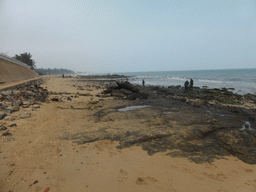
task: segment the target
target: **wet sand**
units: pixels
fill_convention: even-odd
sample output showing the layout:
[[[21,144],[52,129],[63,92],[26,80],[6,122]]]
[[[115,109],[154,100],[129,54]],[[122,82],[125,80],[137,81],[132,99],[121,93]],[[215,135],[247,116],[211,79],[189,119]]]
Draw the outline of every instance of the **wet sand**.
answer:
[[[122,124],[124,129],[135,127],[142,130],[148,125],[132,118],[130,112],[118,121],[111,116],[99,121],[95,121],[94,114],[103,109],[112,108],[116,106],[132,106],[134,102],[125,100],[117,100],[113,97],[100,98],[95,96],[104,89],[91,86],[92,82],[78,82],[73,78],[46,78],[43,87],[54,93],[64,93],[59,95],[49,94],[50,98],[59,98],[63,101],[42,103],[39,109],[33,111],[30,119],[18,119],[13,121],[1,120],[7,126],[16,122],[17,127],[8,127],[13,136],[0,137],[1,147],[1,156],[0,191],[6,192],[11,191],[58,191],[62,192],[77,191],[175,191],[256,191],[256,165],[247,164],[235,157],[231,156],[200,164],[192,163],[188,158],[172,157],[167,154],[171,151],[159,152],[150,156],[141,146],[133,145],[122,149],[115,148],[121,143],[113,140],[99,139],[94,142],[88,142],[84,144],[76,144],[72,138],[62,139],[66,136],[84,132],[115,128],[116,132],[122,131]],[[136,109],[136,113],[143,115],[145,111],[150,112],[148,108]],[[83,89],[77,90],[82,85],[86,85]],[[93,96],[81,96],[84,94]],[[68,96],[73,100],[67,100]]]

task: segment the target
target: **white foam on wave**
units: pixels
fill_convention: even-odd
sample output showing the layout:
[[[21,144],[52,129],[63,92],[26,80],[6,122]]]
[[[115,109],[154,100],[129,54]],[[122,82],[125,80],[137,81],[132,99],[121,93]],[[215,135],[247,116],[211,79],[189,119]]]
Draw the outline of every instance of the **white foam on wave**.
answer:
[[[137,76],[138,79],[159,79],[164,77],[158,76]]]
[[[203,80],[199,79],[198,81],[202,82],[213,83],[223,84],[224,83],[234,83],[232,82],[223,81],[209,80]]]
[[[179,77],[167,77],[167,79],[175,80],[179,80],[184,81],[188,79],[189,78]]]

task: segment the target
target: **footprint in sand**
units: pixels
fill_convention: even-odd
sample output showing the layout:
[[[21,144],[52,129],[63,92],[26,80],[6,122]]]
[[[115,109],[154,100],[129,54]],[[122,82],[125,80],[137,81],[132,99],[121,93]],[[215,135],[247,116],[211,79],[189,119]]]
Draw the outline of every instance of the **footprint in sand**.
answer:
[[[154,178],[152,177],[149,177],[145,178],[138,178],[136,182],[136,184],[141,185],[148,185],[147,181],[153,182],[157,182],[158,181]]]
[[[128,174],[128,172],[122,169],[121,168],[119,172],[123,175],[127,176]]]
[[[119,172],[121,175],[122,180],[123,179],[127,179],[128,172],[122,169],[120,169]]]
[[[250,172],[253,173],[253,170],[251,169],[245,169],[246,172]]]
[[[136,182],[137,185],[147,185],[147,184],[144,178],[138,178]]]
[[[223,181],[227,179],[228,177],[221,173],[217,174],[208,174],[204,172],[203,174],[207,176],[208,178],[218,181]]]

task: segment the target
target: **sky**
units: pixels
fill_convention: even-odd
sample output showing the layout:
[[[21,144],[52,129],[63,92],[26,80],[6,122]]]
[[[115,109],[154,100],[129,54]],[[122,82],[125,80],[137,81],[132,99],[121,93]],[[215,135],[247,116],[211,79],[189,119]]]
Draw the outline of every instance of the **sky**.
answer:
[[[256,68],[256,0],[161,0],[28,0],[0,0],[0,52],[12,56],[26,52],[30,53],[35,61],[37,68],[64,68],[79,72],[103,72],[107,73],[120,72],[161,71],[192,70],[219,69]]]

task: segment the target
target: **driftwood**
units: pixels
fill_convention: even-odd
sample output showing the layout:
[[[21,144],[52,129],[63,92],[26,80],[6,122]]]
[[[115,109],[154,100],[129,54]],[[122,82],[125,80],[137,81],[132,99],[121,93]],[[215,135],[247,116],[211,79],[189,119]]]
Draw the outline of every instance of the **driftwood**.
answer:
[[[131,83],[127,82],[118,82],[117,80],[116,84],[119,85],[115,88],[118,89],[124,89],[137,93],[139,92],[139,89],[132,85]]]
[[[116,84],[118,86],[114,86],[108,87],[105,91],[104,89],[103,94],[109,94],[109,92],[111,96],[120,97],[126,98],[130,100],[134,100],[138,98],[139,99],[146,99],[148,98],[148,94],[146,93],[140,92],[139,89],[130,83],[128,82],[121,82],[117,81]]]

